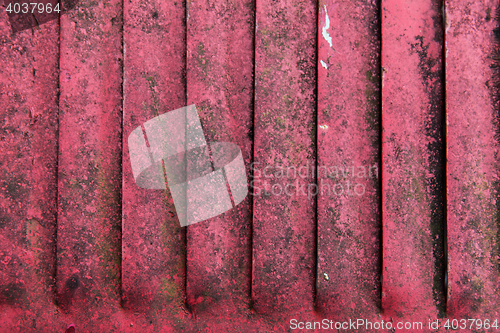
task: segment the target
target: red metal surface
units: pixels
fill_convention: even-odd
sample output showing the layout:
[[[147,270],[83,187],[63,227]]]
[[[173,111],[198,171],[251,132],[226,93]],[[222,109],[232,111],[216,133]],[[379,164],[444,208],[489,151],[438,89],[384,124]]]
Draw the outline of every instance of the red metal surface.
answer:
[[[443,29],[441,13],[442,1],[422,1],[418,2],[383,0],[382,5],[382,216],[383,233],[382,306],[385,316],[400,319],[405,318],[434,319],[442,316],[445,308],[444,300],[444,199],[443,108]]]
[[[185,304],[185,232],[178,223],[173,202],[169,190],[146,190],[138,187],[134,181],[129,161],[128,146],[128,137],[132,130],[159,114],[182,107],[186,104],[185,89],[185,9],[182,2],[124,2],[124,21],[123,44],[125,56],[124,62],[123,165],[122,224],[122,301],[127,314],[131,316],[129,326],[131,331],[162,327],[168,331],[183,330],[183,320],[187,315]]]
[[[256,14],[255,76],[254,163],[256,182],[260,193],[254,193],[253,222],[253,284],[252,293],[255,310],[260,313],[287,313],[293,311],[312,310],[314,290],[315,213],[315,200],[299,190],[315,182],[310,170],[315,164],[315,82],[316,54],[315,49],[316,3],[306,0],[290,1],[284,0],[277,3],[257,1]],[[290,177],[272,177],[266,178],[266,174],[274,174],[280,169],[305,167],[304,177],[294,176],[290,173]],[[284,191],[288,183],[296,184],[294,195],[276,194]]]
[[[499,313],[498,295],[499,281],[498,258],[499,254],[498,221],[498,181],[499,177],[498,150],[498,53],[499,49],[498,38],[498,1],[481,1],[472,3],[461,1],[446,4],[446,66],[447,70],[446,83],[447,136],[448,234],[449,239],[448,310],[451,317],[460,318],[467,316],[496,318]]]
[[[321,331],[313,322],[332,325],[331,331],[345,331],[333,325],[360,319],[378,322],[422,321],[422,331],[443,331],[446,319],[498,319],[498,135],[498,90],[499,28],[498,1],[425,1],[305,0],[251,1],[111,1],[100,3],[86,0],[70,3],[62,18],[14,33],[3,0],[0,4],[0,315],[0,332],[262,332]],[[252,193],[234,209],[209,220],[181,229],[170,190],[142,190],[133,179],[128,146],[128,135],[151,118],[187,105],[196,103],[207,141],[230,141],[241,148]],[[440,328],[428,327],[428,322],[440,318]],[[363,326],[356,331],[369,332],[377,329]],[[482,331],[473,326],[461,331]]]
[[[253,58],[254,8],[252,0],[230,2],[208,1],[201,2],[192,1],[187,4],[187,87],[188,105],[196,104],[208,142],[234,142],[242,149],[244,161],[248,166],[252,161],[252,149],[253,97]],[[237,312],[245,312],[250,306],[251,243],[252,198],[248,195],[244,202],[233,209],[204,223],[197,223],[187,229],[187,299],[190,309],[206,316],[221,315],[228,321]]]
[[[59,128],[57,244],[56,300],[61,316],[81,329],[88,331],[102,330],[104,324],[112,330],[118,329],[118,324],[114,318],[120,306],[120,234],[121,214],[120,210],[121,170],[121,88],[122,84],[121,63],[122,56],[120,31],[121,27],[121,2],[112,0],[104,7],[89,1],[81,1],[78,8],[61,17],[59,75]],[[90,15],[95,16],[95,21],[87,20]]]
[[[318,134],[318,251],[317,280],[317,307],[324,315],[338,319],[347,318],[376,318],[380,311],[380,193],[379,188],[380,132],[380,30],[377,6],[369,1],[325,1],[319,9],[318,44],[318,106],[317,110]]]
[[[55,244],[57,180],[57,122],[58,109],[57,100],[59,43],[59,28],[56,22],[47,23],[37,31],[25,31],[10,37],[7,15],[2,10],[0,22],[0,33],[2,40],[0,44],[0,51],[3,61],[0,71],[0,148],[2,156],[0,162],[0,331],[21,331],[25,323],[34,324],[42,330],[48,330],[51,326],[51,317],[56,308],[54,304]]]

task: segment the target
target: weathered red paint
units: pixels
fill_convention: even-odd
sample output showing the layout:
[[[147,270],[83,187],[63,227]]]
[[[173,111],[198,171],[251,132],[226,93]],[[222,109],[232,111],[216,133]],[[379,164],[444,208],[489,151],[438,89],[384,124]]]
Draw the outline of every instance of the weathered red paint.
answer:
[[[497,319],[499,314],[498,292],[499,280],[498,258],[499,254],[498,197],[499,164],[498,157],[498,114],[499,90],[498,71],[499,59],[498,28],[498,9],[500,5],[498,1],[455,1],[446,3],[446,73],[447,145],[448,255],[449,266],[448,285],[448,315],[453,318],[472,318]]]
[[[499,2],[451,2],[447,4],[446,50],[447,168],[444,182],[441,2],[430,0],[419,2],[385,0],[382,4],[382,54],[378,42],[377,5],[364,0],[315,2],[302,0],[260,1],[123,2],[113,1],[100,4],[86,0],[61,18],[61,32],[58,20],[13,35],[4,8],[0,12],[0,152],[0,332],[27,331],[56,332],[234,332],[290,332],[290,318],[305,321],[364,319],[390,321],[435,319],[447,309],[447,317],[494,319],[499,315],[496,294],[498,283],[498,132],[498,22],[494,18]],[[376,178],[357,179],[367,187],[364,197],[327,195],[288,197],[257,189],[240,206],[216,218],[188,227],[187,248],[169,191],[144,190],[136,186],[130,170],[127,139],[132,130],[154,116],[196,102],[209,141],[229,141],[240,145],[250,174],[252,158],[255,180],[263,181],[265,166],[302,166],[345,167],[376,164],[379,158],[379,108],[382,103],[382,188]],[[444,309],[443,199],[446,184],[449,259],[447,305]],[[379,216],[383,216],[383,264],[379,256]],[[379,58],[384,70],[382,101],[379,97]],[[290,178],[269,178],[269,184],[286,185]],[[316,177],[309,173],[299,184],[314,184]],[[252,85],[255,60],[255,96]],[[317,249],[314,237],[317,217]],[[324,174],[317,177],[319,187]]]
[[[51,22],[34,31],[26,31],[13,35],[10,30],[5,12],[1,11],[0,16],[0,55],[2,62],[0,73],[0,150],[2,154],[0,161],[0,332],[22,331],[25,326],[41,331],[47,331],[51,324],[56,308],[54,304],[55,242],[55,227],[57,182],[56,178],[57,162],[57,99],[59,44],[59,22]]]
[[[91,331],[102,331],[105,326],[109,330],[116,329],[118,324],[112,319],[120,305],[120,218],[121,162],[121,89],[122,84],[121,63],[122,54],[120,32],[122,24],[121,13],[121,2],[112,0],[103,6],[91,1],[81,1],[76,9],[61,17],[60,47],[59,146],[57,242],[57,301],[64,320],[68,320],[67,324],[74,323],[76,330]],[[88,18],[94,16],[94,22]]]
[[[372,1],[320,1],[318,32],[318,144],[318,184],[320,191],[318,198],[318,249],[317,286],[317,308],[322,313],[340,320],[347,318],[375,318],[380,308],[380,222],[379,157],[380,105],[380,50],[378,8]]]
[[[441,13],[441,1],[431,0],[415,2],[410,1],[384,0],[382,6],[382,182],[383,235],[382,307],[385,318],[394,320],[409,319],[435,319],[444,313],[444,282],[443,229],[444,225],[443,204],[444,196],[442,183],[444,167],[443,153],[443,102],[442,61],[443,39]]]
[[[187,87],[188,105],[195,104],[208,142],[218,141],[235,143],[242,149],[243,157],[247,166],[252,163],[253,87],[253,66],[254,0],[239,0],[235,1],[189,1],[187,8]],[[251,247],[251,207],[252,199],[250,195],[235,208],[217,217],[187,227],[187,299],[192,312],[224,313],[248,310],[250,302]],[[246,173],[250,177],[250,168]]]
[[[139,1],[141,2],[124,2],[124,46],[125,52],[124,75],[125,84],[124,89],[123,147],[122,252],[122,274],[123,306],[131,317],[131,329],[143,329],[150,325],[156,329],[163,328],[170,331],[184,329],[183,319],[188,315],[185,306],[185,231],[180,227],[169,190],[146,190],[137,186],[132,175],[128,150],[128,137],[132,130],[158,115],[182,107],[186,105],[185,88],[185,10],[183,2]]]
[[[254,154],[255,168],[259,170],[260,176],[254,172],[254,176],[261,182],[259,190],[254,189],[253,221],[253,295],[254,309],[259,313],[268,313],[312,310],[314,301],[315,239],[315,199],[304,195],[286,196],[283,189],[290,181],[304,187],[315,182],[310,170],[305,177],[282,177],[266,178],[264,174],[265,168],[274,174],[280,165],[284,167],[312,167],[316,164],[315,151],[316,130],[315,126],[316,26],[317,7],[314,1],[304,0],[283,0],[277,2],[257,1],[256,11],[255,80]],[[276,184],[282,189],[282,195],[272,195],[272,186]],[[269,180],[270,186],[264,190],[264,180]]]

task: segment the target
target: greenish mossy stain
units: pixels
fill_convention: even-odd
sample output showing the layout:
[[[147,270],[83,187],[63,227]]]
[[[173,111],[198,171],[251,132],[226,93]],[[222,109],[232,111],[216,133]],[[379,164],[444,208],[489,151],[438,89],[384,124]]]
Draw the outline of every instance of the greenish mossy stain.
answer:
[[[365,72],[366,79],[370,82],[374,84],[379,84],[379,76],[374,74],[373,73],[371,70],[369,70]]]
[[[484,283],[481,279],[481,277],[475,276],[473,276],[470,282],[471,288],[473,291],[479,294],[482,294],[484,291]]]
[[[283,100],[286,106],[289,107],[293,104],[293,99],[289,94],[285,94],[283,97]]]
[[[205,47],[201,42],[198,46],[198,55],[197,59],[198,63],[198,66],[203,69],[203,73],[204,72],[206,76],[209,65],[209,61],[205,57],[206,52]]]
[[[27,246],[32,252],[35,264],[33,265],[35,273],[38,277],[42,277],[42,271],[41,267],[43,263],[43,252],[44,248],[42,243],[41,232],[42,227],[36,219],[28,219],[26,223],[26,234]]]
[[[118,297],[118,289],[120,278],[120,273],[121,259],[119,254],[121,251],[119,244],[119,235],[121,228],[120,219],[120,215],[116,208],[120,206],[121,197],[114,184],[118,184],[120,176],[118,175],[118,171],[109,170],[109,163],[104,162],[105,158],[101,156],[104,153],[100,152],[96,160],[97,176],[97,189],[98,197],[96,211],[97,209],[97,217],[100,225],[96,230],[96,239],[94,245],[99,258],[100,276],[101,281],[108,281],[103,288],[98,288],[94,292],[100,294],[104,292],[109,298],[114,299]]]
[[[171,280],[166,278],[162,278],[161,280],[161,284],[160,289],[162,294],[167,296],[172,299],[173,299],[179,296],[180,294],[179,290],[179,286]]]
[[[272,70],[271,68],[264,68],[261,73],[261,76],[269,76],[271,74]]]
[[[423,182],[422,178],[417,176],[413,176],[409,175],[410,176],[409,181],[410,187],[410,191],[407,192],[407,198],[412,200],[413,201],[423,202],[426,198],[423,188],[422,182]]]
[[[155,87],[156,87],[156,82],[154,78],[155,77],[149,76],[148,76],[144,78],[148,81],[149,85],[149,88],[152,89]]]
[[[177,218],[175,218],[175,208],[172,201],[170,191],[167,189],[163,191],[164,195],[162,200],[164,209],[168,212],[166,218],[163,218],[159,226],[161,243],[165,245],[163,247],[166,252],[167,259],[165,265],[171,278],[164,278],[161,280],[160,297],[165,301],[169,303],[177,301],[179,306],[173,307],[169,307],[169,312],[172,316],[177,317],[181,315],[184,306],[183,299],[183,292],[175,281],[175,276],[179,277],[179,274],[183,274],[185,267],[184,263],[186,255],[186,250],[185,245],[182,240],[182,229]],[[173,247],[172,244],[180,244],[177,246]]]
[[[330,113],[331,111],[328,105],[327,107],[325,107],[322,111],[323,115],[328,118],[330,117]]]
[[[261,46],[265,52],[268,52],[269,47],[271,43],[271,35],[269,31],[265,28],[262,28],[258,30],[257,35],[259,38],[261,42]]]
[[[81,183],[78,179],[71,179],[68,184],[69,188],[73,189],[74,190],[78,189],[79,190],[83,189],[83,187]]]
[[[275,130],[279,131],[287,129],[286,128],[286,120],[279,116],[278,115],[275,119],[275,127],[274,125]]]
[[[159,100],[156,92],[155,89],[157,85],[155,78],[152,76],[148,76],[145,74],[143,74],[143,78],[148,82],[148,86],[150,93],[150,98],[152,99],[152,103],[149,107],[144,101],[143,104],[143,108],[145,107],[151,109],[152,113],[153,112],[154,116],[159,116],[159,108],[160,110],[159,104]]]

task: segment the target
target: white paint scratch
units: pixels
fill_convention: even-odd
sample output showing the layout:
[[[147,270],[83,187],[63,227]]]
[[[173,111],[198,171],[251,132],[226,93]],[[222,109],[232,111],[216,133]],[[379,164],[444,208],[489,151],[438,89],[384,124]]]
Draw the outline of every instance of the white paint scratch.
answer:
[[[326,63],[322,60],[320,60],[321,65],[326,69],[328,69],[328,67]]]
[[[333,47],[332,40],[332,39],[326,30],[330,28],[330,20],[328,16],[326,5],[324,6],[325,12],[325,25],[322,29],[322,34],[326,41],[329,43],[330,47]]]
[[[324,130],[328,129],[328,125],[324,124],[326,125],[320,125],[319,127]]]

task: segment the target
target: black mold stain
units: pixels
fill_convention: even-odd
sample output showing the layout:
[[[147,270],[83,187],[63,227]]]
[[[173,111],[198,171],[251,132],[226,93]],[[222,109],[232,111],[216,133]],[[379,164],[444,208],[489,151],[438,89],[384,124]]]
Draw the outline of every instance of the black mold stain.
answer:
[[[500,3],[495,10],[495,27],[492,32],[494,38],[492,51],[489,56],[492,60],[490,67],[492,70],[492,78],[487,83],[488,88],[489,88],[495,112],[493,116],[494,120],[495,137],[495,141],[500,144]],[[493,184],[495,191],[494,195],[496,198],[496,215],[494,220],[489,222],[492,229],[496,231],[496,236],[491,255],[490,257],[497,272],[500,272],[500,263],[499,259],[500,253],[500,200],[500,182],[496,180]],[[495,156],[495,160],[499,160],[499,156]],[[490,12],[492,11],[488,8]]]
[[[446,165],[445,122],[445,109],[444,104],[445,94],[444,49],[444,24],[441,10],[443,5],[443,1],[434,1],[433,5],[435,14],[433,18],[433,25],[435,32],[433,40],[443,47],[441,59],[430,57],[428,53],[429,45],[422,36],[415,36],[416,42],[411,45],[411,51],[416,53],[419,58],[419,71],[425,85],[425,91],[430,100],[429,120],[425,128],[425,135],[434,139],[426,148],[430,152],[429,161],[429,170],[432,175],[428,180],[428,186],[430,187],[431,213],[430,229],[432,238],[434,270],[433,281],[433,299],[441,319],[445,316],[446,308],[446,287],[445,282],[447,262],[445,257],[446,249],[446,210],[445,206],[446,200]]]

